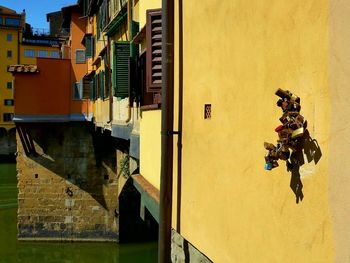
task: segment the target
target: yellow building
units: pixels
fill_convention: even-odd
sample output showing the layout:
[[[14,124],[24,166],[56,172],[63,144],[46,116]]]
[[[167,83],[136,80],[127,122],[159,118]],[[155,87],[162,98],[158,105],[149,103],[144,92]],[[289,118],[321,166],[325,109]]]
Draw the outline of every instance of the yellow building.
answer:
[[[8,130],[14,127],[14,125],[12,121],[14,109],[13,92],[13,79],[12,74],[7,72],[7,66],[13,64],[18,64],[20,61],[19,48],[19,44],[24,26],[25,14],[17,14],[16,11],[0,6],[0,44],[1,48],[0,57],[1,64],[0,75],[0,127]]]
[[[349,34],[346,26],[349,22],[350,12],[347,2],[342,0],[308,1],[229,1],[221,2],[203,1],[182,1],[182,10],[175,0],[175,100],[174,130],[182,133],[182,150],[178,162],[177,134],[174,138],[173,232],[174,236],[173,257],[182,263],[189,254],[192,259],[200,254],[202,262],[348,262],[350,254],[348,247],[350,240],[348,221],[350,180],[347,175],[350,168],[347,158],[350,146],[347,120],[350,113],[347,100],[349,96]],[[301,114],[307,119],[312,148],[302,148],[303,160],[297,170],[288,171],[283,160],[279,166],[271,171],[264,170],[264,141],[276,142],[277,134],[274,130],[280,123],[281,110],[276,105],[277,97],[274,92],[279,88],[292,91],[301,98]],[[160,157],[160,111],[154,110],[142,113],[140,124],[140,174],[159,190]],[[179,90],[183,89],[183,107],[179,107]],[[139,1],[139,6],[149,1]]]
[[[46,40],[40,40],[42,43],[31,44],[27,39],[23,39],[21,43],[20,49],[21,63],[24,64],[36,64],[36,59],[37,57],[44,58],[60,58],[59,42],[55,38],[55,40],[44,39]]]
[[[346,25],[350,17],[350,12],[345,0],[297,1],[226,1],[175,1],[175,83],[174,131],[179,131],[174,137],[173,208],[173,257],[179,261],[212,262],[347,262],[350,256],[348,246],[350,239],[348,221],[350,181],[347,176],[350,164],[347,160],[350,134],[347,130],[349,85],[349,34]],[[112,136],[126,140],[117,145],[133,152],[132,135],[139,138],[139,158],[134,156],[139,165],[139,175],[132,175],[134,185],[141,194],[141,217],[145,209],[159,222],[159,200],[161,161],[161,96],[162,69],[158,62],[162,60],[162,51],[159,47],[162,35],[161,0],[127,1],[126,21],[121,7],[113,6],[118,1],[108,1],[112,6],[107,6],[105,1],[84,1],[96,6],[86,9],[95,12],[87,18],[94,29],[87,33],[85,41],[94,36],[94,50],[89,61],[88,76],[94,75],[91,92],[94,101],[94,120],[98,129],[111,131]],[[300,152],[303,159],[296,170],[289,171],[281,160],[279,167],[269,171],[264,170],[264,141],[276,142],[275,126],[279,125],[281,111],[277,106],[275,92],[279,88],[290,90],[301,98],[302,114],[307,120],[311,147]],[[113,59],[119,53],[115,46],[123,42],[139,44],[136,75],[138,81],[140,98],[132,98],[130,91],[118,90],[118,68]],[[135,35],[131,34],[132,22],[138,22],[139,32]],[[131,100],[137,104],[131,112]],[[136,109],[136,118],[130,118]],[[119,28],[111,34],[112,27]],[[134,78],[129,76],[129,84]]]
[[[13,10],[0,6],[0,46],[2,47],[2,51],[0,57],[2,64],[0,75],[0,127],[4,127],[8,130],[14,127],[14,125],[12,121],[14,109],[13,86],[13,78],[11,73],[7,72],[7,66],[17,64],[36,64],[36,57],[41,57],[60,58],[59,47],[59,42],[57,38],[51,37],[49,36],[49,32],[35,31],[27,24],[25,27],[25,13],[18,14]]]

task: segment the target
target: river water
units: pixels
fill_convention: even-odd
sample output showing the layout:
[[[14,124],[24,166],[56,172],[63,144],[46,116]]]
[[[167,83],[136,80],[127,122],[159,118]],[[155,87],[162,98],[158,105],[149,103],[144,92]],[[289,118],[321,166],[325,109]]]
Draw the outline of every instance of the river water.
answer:
[[[157,262],[157,243],[128,244],[100,243],[55,243],[17,242],[17,230],[16,226],[17,222],[17,199],[16,176],[16,168],[14,163],[0,163],[0,263],[10,263],[14,262],[25,263],[98,263],[153,263]]]

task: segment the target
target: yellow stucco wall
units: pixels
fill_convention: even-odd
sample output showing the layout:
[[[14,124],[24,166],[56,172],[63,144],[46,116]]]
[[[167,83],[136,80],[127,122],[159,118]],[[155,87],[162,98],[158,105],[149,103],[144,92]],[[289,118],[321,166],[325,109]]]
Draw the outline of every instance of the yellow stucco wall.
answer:
[[[139,20],[139,0],[135,1],[133,1],[134,6],[133,7],[133,20],[138,22]]]
[[[139,3],[139,25],[140,29],[145,26],[146,22],[146,10],[151,9],[161,8],[162,4],[162,1],[160,0],[140,0]]]
[[[350,22],[350,6],[348,1],[344,0],[330,0],[329,5],[329,78],[331,104],[332,106],[331,111],[332,115],[330,124],[331,128],[330,144],[329,171],[329,197],[333,223],[336,258],[336,262],[340,263],[345,262],[349,262],[350,256],[349,243],[350,245],[350,227],[349,222],[350,200],[350,177],[349,179],[350,163],[348,160],[350,145],[349,113],[350,111],[349,97],[350,77],[350,31],[348,25]]]
[[[36,58],[38,55],[39,50],[46,51],[48,52],[48,58],[52,57],[51,56],[51,51],[60,51],[59,47],[43,46],[29,45],[21,44],[20,47],[20,63],[23,64],[36,64]],[[26,50],[26,49],[35,51],[35,57],[25,57],[24,54],[24,50]]]
[[[7,89],[7,82],[12,82],[13,80],[12,74],[7,72],[7,66],[13,64],[17,64],[18,60],[18,31],[13,29],[1,28],[0,31],[0,60],[1,64],[0,71],[0,127],[3,127],[7,129],[13,128],[14,126],[13,122],[4,122],[3,117],[3,113],[14,113],[14,106],[4,106],[4,99],[13,99],[13,89]],[[7,34],[12,34],[12,41],[7,41]],[[8,50],[12,51],[12,57],[10,58],[7,57],[7,52]]]
[[[328,77],[328,0],[282,1],[248,1],[242,0],[228,1],[194,0],[184,2],[184,77],[183,166],[181,220],[181,234],[196,247],[215,262],[332,262],[334,258],[333,235],[329,205],[329,179],[330,95]],[[276,143],[277,135],[273,129],[280,124],[278,119],[282,111],[275,105],[278,97],[273,94],[277,88],[289,89],[301,97],[302,114],[308,120],[311,137],[317,139],[323,155],[316,166],[313,162],[300,167],[304,198],[298,205],[290,186],[291,175],[287,170],[284,162],[280,160],[280,167],[269,172],[264,170],[264,141]],[[212,119],[204,120],[204,104],[212,104]]]
[[[143,177],[154,186],[159,189],[160,185],[160,175],[161,143],[161,110],[154,110],[150,111],[142,111],[142,118],[140,121],[140,172]]]

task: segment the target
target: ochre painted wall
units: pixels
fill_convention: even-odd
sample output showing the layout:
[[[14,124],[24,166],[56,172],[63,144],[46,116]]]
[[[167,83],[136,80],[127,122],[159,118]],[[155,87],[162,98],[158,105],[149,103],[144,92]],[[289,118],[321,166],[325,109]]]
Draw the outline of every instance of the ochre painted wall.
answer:
[[[94,121],[96,125],[96,126],[103,127],[109,122],[109,110],[110,106],[109,99],[107,98],[105,99],[97,98],[96,101],[92,102],[93,108]],[[96,38],[95,45],[95,60],[99,55],[100,53],[103,49],[108,43],[108,37],[101,32],[99,40],[97,37],[97,26],[96,22],[97,20],[95,15],[94,20],[94,24],[95,40]],[[97,74],[101,73],[99,72],[101,71],[105,71],[105,67],[103,59],[101,59],[99,63],[97,63],[95,67],[96,73]]]
[[[159,190],[160,184],[160,175],[161,143],[161,136],[160,132],[161,128],[161,110],[153,110],[151,111],[142,111],[142,118],[140,122],[140,172],[143,177],[154,186]]]
[[[161,110],[152,110],[150,111],[143,111],[139,120],[140,122],[140,172],[144,178],[154,186],[159,189],[160,185],[160,169],[161,147],[161,137],[160,133],[161,129]],[[161,8],[161,0],[142,0],[137,2],[139,3],[134,7],[137,8],[138,18],[139,26],[140,30],[145,26],[146,22],[146,10],[151,9]],[[141,50],[143,51],[144,45],[140,45],[142,46]]]
[[[139,1],[133,1],[134,6],[133,7],[133,20],[138,22],[139,20]]]
[[[328,75],[329,50],[328,33],[329,6],[327,0],[283,1],[246,1],[242,0],[228,1],[193,0],[184,2],[184,94],[182,203],[181,210],[181,234],[197,248],[215,262],[332,262],[334,258],[334,248],[332,222],[329,205],[330,155],[329,147],[331,110],[330,89]],[[297,204],[295,195],[290,187],[291,175],[287,170],[284,162],[280,160],[280,166],[272,171],[264,171],[264,141],[276,143],[277,135],[273,130],[278,124],[281,111],[276,105],[278,97],[273,94],[278,88],[289,89],[301,97],[302,115],[308,120],[311,137],[317,140],[323,154],[316,166],[313,161],[300,167],[304,199]],[[204,104],[212,104],[212,116],[210,120],[204,119]]]
[[[350,110],[349,98],[350,76],[350,30],[348,26],[350,22],[350,6],[348,1],[344,0],[329,0],[329,83],[331,103],[331,119],[330,123],[331,131],[329,138],[330,142],[329,157],[329,197],[333,223],[336,258],[336,262],[340,263],[345,262],[349,262],[350,256],[349,243],[350,245],[350,227],[349,222],[350,200],[350,180],[349,175],[350,167],[350,163],[348,159],[350,146],[349,114]]]
[[[87,63],[81,64],[76,64],[75,55],[76,50],[85,50],[85,46],[83,46],[81,42],[85,34],[86,28],[86,22],[87,24],[86,18],[81,18],[81,14],[74,12],[72,12],[71,23],[71,51],[72,75],[72,80],[75,81],[80,81],[82,77],[86,74],[87,70]]]
[[[84,76],[87,72],[88,68],[87,66],[87,62],[82,64],[77,64],[75,56],[77,50],[85,50],[85,46],[81,43],[85,35],[87,22],[87,18],[82,18],[80,13],[72,12],[71,17],[71,82],[70,86],[71,90],[74,82],[79,82]],[[72,97],[68,97],[71,99],[70,110],[71,113],[84,113],[88,114],[92,112],[92,108],[91,103],[87,100],[73,100]]]
[[[145,26],[146,22],[146,10],[150,9],[154,9],[161,8],[162,4],[162,1],[160,0],[140,0],[138,5],[139,9],[139,25],[140,29]]]
[[[3,113],[13,113],[15,107],[11,106],[4,106],[4,99],[13,99],[13,90],[7,88],[7,82],[12,82],[13,80],[12,74],[7,72],[7,66],[13,64],[17,64],[18,60],[18,31],[14,29],[5,28],[5,27],[0,29],[0,60],[1,64],[0,67],[0,127],[4,127],[7,129],[14,127],[13,122],[4,122],[3,117]],[[12,41],[7,41],[7,34],[12,34]],[[7,57],[7,50],[12,51],[12,57],[10,58]]]

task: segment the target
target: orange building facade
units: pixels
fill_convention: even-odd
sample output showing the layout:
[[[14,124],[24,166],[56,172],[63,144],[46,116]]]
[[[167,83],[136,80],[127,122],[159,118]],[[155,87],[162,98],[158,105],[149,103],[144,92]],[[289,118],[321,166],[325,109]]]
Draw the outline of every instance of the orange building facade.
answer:
[[[62,55],[63,59],[49,58],[37,58],[36,66],[32,65],[28,66],[22,65],[9,66],[8,71],[13,73],[15,77],[15,88],[14,97],[18,102],[16,103],[14,121],[17,122],[53,122],[80,121],[91,120],[92,116],[92,112],[88,97],[88,86],[84,84],[83,78],[87,70],[87,65],[85,55],[85,48],[81,43],[85,33],[86,27],[86,23],[85,19],[81,19],[78,6],[75,5],[62,8],[63,19],[63,26],[70,28],[70,35],[62,46]],[[30,71],[25,69],[30,67]]]

